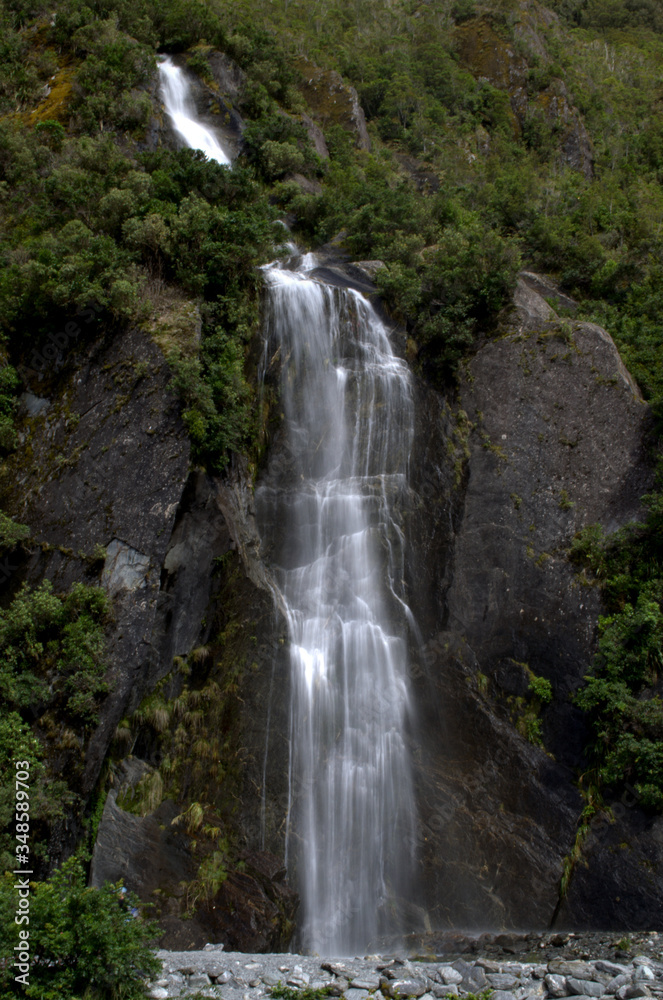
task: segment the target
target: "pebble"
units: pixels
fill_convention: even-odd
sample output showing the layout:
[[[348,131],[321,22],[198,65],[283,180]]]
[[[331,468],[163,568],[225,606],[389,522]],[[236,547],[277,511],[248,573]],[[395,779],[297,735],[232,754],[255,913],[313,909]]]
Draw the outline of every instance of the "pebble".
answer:
[[[595,967],[597,971],[606,973],[614,977],[621,975],[627,972],[627,967],[623,965],[600,960],[595,962]]]
[[[442,965],[438,970],[437,974],[439,981],[445,984],[459,984],[462,982],[463,978],[462,974],[450,965]]]
[[[389,997],[393,998],[393,1000],[399,1000],[399,998],[420,997],[424,995],[427,991],[426,986],[421,982],[414,980],[405,980],[397,979],[389,982],[387,988]]]
[[[195,973],[190,976],[187,984],[189,988],[197,988],[211,985],[211,980],[207,973],[203,972],[201,973]]]
[[[528,949],[510,941],[509,960],[478,954],[449,955],[438,960],[423,961],[374,955],[363,958],[321,961],[317,956],[227,953],[216,947],[197,952],[158,952],[164,972],[147,986],[150,1000],[183,999],[196,991],[225,1000],[269,1000],[269,988],[288,982],[294,991],[328,989],[331,996],[346,1000],[445,1000],[450,996],[465,1000],[468,993],[478,994],[490,988],[492,1000],[615,1000],[663,1000],[663,966],[658,935],[638,935],[637,951],[650,946],[655,957],[623,955],[612,943],[612,952],[605,947],[596,961],[591,961],[592,949],[581,946],[582,935],[566,935],[564,939],[573,944],[576,951],[539,952],[536,937]],[[512,955],[517,952],[527,961],[514,961]],[[614,952],[618,960],[613,962],[606,957]]]
[[[598,998],[604,995],[604,987],[602,984],[588,980],[581,980],[571,977],[567,977],[566,982],[568,990],[571,995],[585,995]]]
[[[512,989],[518,985],[518,979],[513,975],[505,973],[494,973],[487,976],[488,983],[497,990],[507,991]]]
[[[568,994],[565,977],[561,975],[553,973],[546,975],[544,980],[548,993],[549,997],[556,998],[566,997]]]

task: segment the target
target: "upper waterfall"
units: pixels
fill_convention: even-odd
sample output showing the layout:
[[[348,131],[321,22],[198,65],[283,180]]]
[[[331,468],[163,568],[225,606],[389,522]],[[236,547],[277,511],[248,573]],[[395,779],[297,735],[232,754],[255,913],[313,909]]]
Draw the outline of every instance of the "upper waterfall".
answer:
[[[230,157],[221,145],[213,132],[199,122],[191,95],[189,84],[183,71],[173,63],[169,56],[159,57],[158,67],[164,104],[173,126],[188,147],[202,150],[208,158],[224,165],[231,164]]]
[[[414,891],[415,808],[406,735],[410,705],[405,634],[408,612],[403,593],[404,536],[400,518],[408,496],[408,460],[413,434],[413,402],[408,366],[393,354],[385,328],[368,302],[357,292],[326,286],[310,277],[315,263],[308,254],[294,272],[273,264],[267,271],[266,347],[270,355],[280,346],[282,361],[281,393],[290,462],[268,471],[255,496],[263,543],[288,621],[291,665],[290,775],[287,857],[289,871],[301,895],[300,945],[309,950],[342,955],[361,953],[378,934],[402,929],[400,917]]]

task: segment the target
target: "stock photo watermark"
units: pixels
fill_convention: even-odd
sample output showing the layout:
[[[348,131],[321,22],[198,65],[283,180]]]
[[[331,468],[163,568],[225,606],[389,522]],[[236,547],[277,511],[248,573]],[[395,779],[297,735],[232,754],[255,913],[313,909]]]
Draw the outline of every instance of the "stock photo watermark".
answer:
[[[14,960],[13,965],[16,970],[15,981],[25,986],[29,986],[30,954],[30,877],[33,873],[31,868],[30,833],[30,761],[15,761],[15,868],[13,873],[16,877],[14,888],[16,895],[16,905],[14,921],[18,928],[19,943],[14,946]]]

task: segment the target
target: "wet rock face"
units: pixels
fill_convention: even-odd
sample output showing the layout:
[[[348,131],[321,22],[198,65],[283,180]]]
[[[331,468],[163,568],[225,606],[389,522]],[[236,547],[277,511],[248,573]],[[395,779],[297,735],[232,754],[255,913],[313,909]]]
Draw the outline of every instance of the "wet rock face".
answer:
[[[214,481],[201,471],[192,471],[189,476],[178,509],[175,523],[162,566],[159,596],[152,643],[163,672],[167,672],[175,656],[186,656],[196,645],[207,641],[212,625],[201,626],[218,585],[214,572],[216,561],[230,551],[233,545],[228,526],[216,502]]]
[[[434,408],[422,397],[413,461],[413,486],[423,502],[411,519],[411,604],[417,611],[425,645],[414,657],[412,682],[419,714],[413,726],[412,749],[417,780],[423,884],[433,926],[547,927],[556,909],[563,861],[572,846],[582,803],[573,783],[588,738],[581,715],[568,700],[591,665],[601,604],[598,591],[580,584],[566,554],[576,531],[598,521],[611,531],[635,518],[652,478],[643,443],[649,423],[648,411],[607,333],[594,325],[560,320],[543,296],[555,299],[555,290],[540,276],[525,274],[515,296],[516,310],[502,336],[486,343],[467,366],[456,409]],[[633,806],[614,828],[604,825],[590,853],[590,870],[578,869],[563,917],[564,926],[647,926],[661,919],[663,868],[651,821]],[[554,698],[538,720],[544,749],[527,740],[526,708],[531,673],[550,680]],[[614,845],[624,840],[634,849],[615,852]],[[647,880],[635,873],[647,865]]]
[[[113,600],[113,620],[108,647],[111,693],[102,707],[98,726],[86,748],[82,795],[89,794],[97,779],[110,739],[132,693],[140,695],[149,682],[150,642],[162,566],[187,473],[190,447],[175,398],[167,391],[171,374],[159,349],[139,330],[127,330],[107,339],[103,337],[86,345],[69,341],[47,368],[25,374],[32,396],[49,404],[28,407],[21,429],[22,447],[7,463],[9,474],[4,485],[4,506],[18,520],[29,525],[41,547],[35,551],[25,571],[31,584],[47,577],[59,591],[78,581],[99,582],[99,570]],[[99,562],[96,553],[105,550],[105,562]]]
[[[117,768],[114,784],[107,797],[93,853],[90,875],[90,884],[98,888],[107,881],[114,882],[120,880],[145,901],[154,899],[153,892],[158,888],[161,900],[165,900],[159,916],[166,925],[175,902],[185,894],[183,886],[195,877],[195,869],[184,830],[171,822],[179,812],[173,800],[166,800],[148,815],[143,816],[123,809],[117,798],[134,787],[152,769],[138,758],[129,758]]]
[[[287,947],[292,936],[298,904],[298,896],[285,882],[286,871],[282,861],[266,852],[249,852],[243,857],[244,870],[231,872],[216,895],[197,910],[195,917],[203,932],[203,939],[221,942],[230,949],[245,952],[279,952]]]
[[[567,704],[568,689],[578,685],[589,663],[595,624],[600,607],[598,592],[580,585],[565,554],[577,530],[599,521],[609,532],[637,517],[641,500],[652,479],[643,444],[649,413],[607,333],[594,325],[543,318],[549,308],[525,277],[515,298],[519,308],[509,333],[481,349],[470,365],[459,400],[473,426],[462,524],[454,547],[455,577],[448,595],[449,629],[463,636],[481,663],[496,665],[507,659],[526,663],[553,683],[556,704],[547,717],[547,744],[557,759],[573,765],[580,749],[572,731],[574,714]],[[484,672],[494,676],[496,666]]]

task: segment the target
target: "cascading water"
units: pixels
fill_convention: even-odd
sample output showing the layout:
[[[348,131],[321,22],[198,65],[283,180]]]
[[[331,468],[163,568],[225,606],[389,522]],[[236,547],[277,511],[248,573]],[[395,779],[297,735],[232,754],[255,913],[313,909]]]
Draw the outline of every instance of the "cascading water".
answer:
[[[267,268],[266,357],[280,348],[282,371],[281,393],[289,458],[269,474],[255,494],[260,530],[289,628],[292,677],[288,866],[302,899],[298,947],[338,956],[361,952],[378,934],[400,930],[399,913],[413,892],[415,808],[405,731],[410,711],[405,633],[409,612],[403,598],[403,534],[398,515],[408,497],[407,469],[413,430],[413,406],[409,368],[392,352],[385,328],[368,302],[356,292],[325,286],[309,276],[315,261],[306,256],[296,272],[274,265]]]
[[[224,165],[230,164],[230,158],[214,134],[197,120],[195,108],[191,97],[189,84],[183,71],[173,63],[169,56],[159,58],[158,67],[164,104],[174,128],[188,147],[201,150],[212,160]]]

